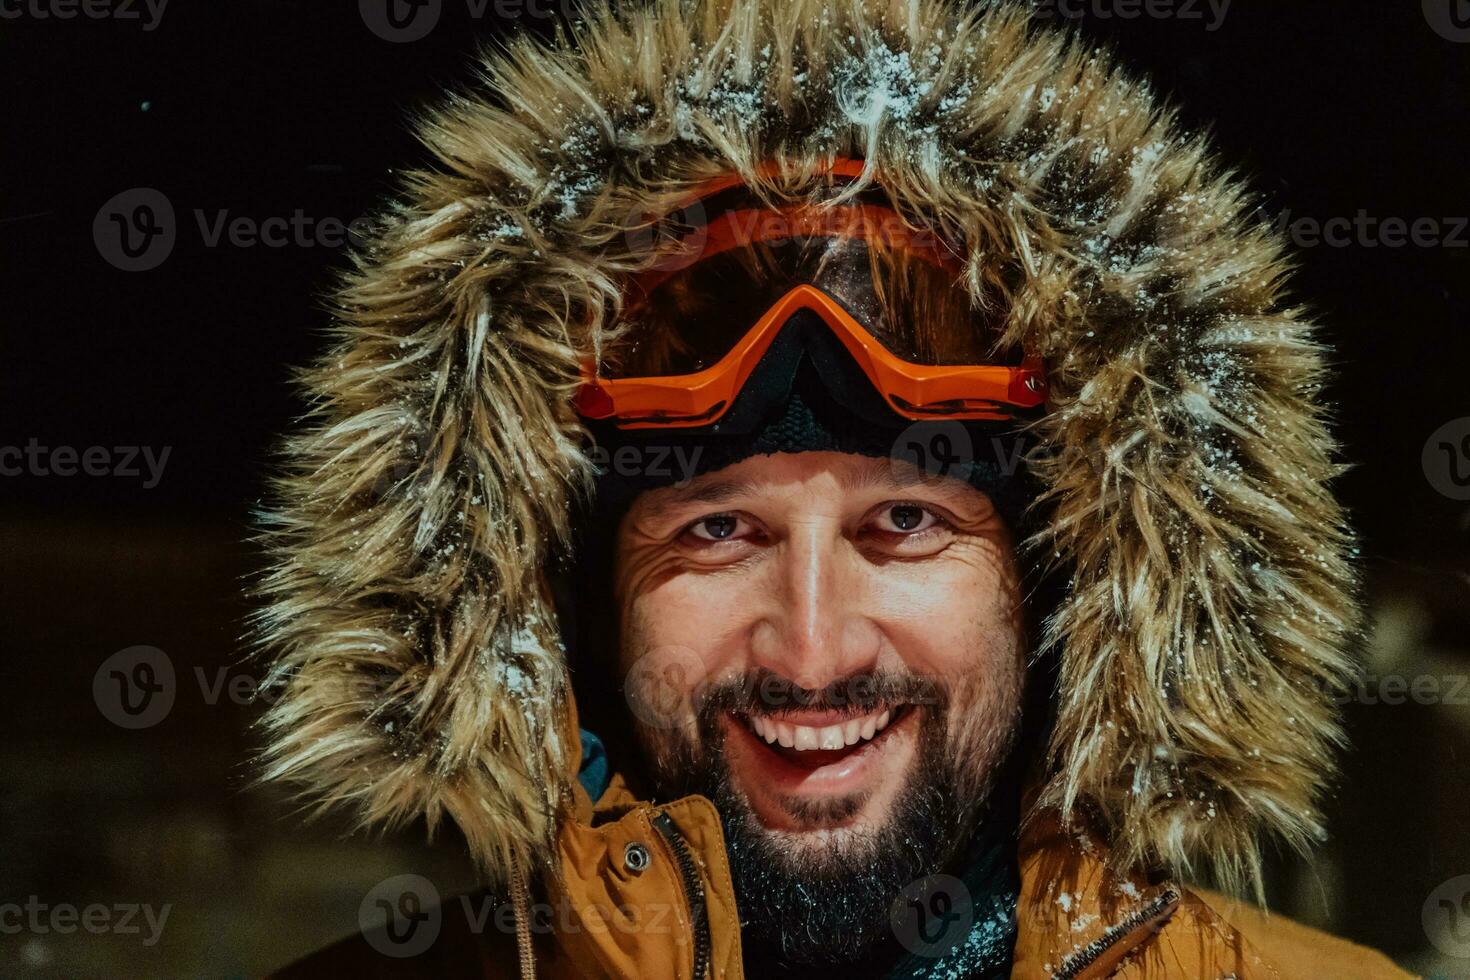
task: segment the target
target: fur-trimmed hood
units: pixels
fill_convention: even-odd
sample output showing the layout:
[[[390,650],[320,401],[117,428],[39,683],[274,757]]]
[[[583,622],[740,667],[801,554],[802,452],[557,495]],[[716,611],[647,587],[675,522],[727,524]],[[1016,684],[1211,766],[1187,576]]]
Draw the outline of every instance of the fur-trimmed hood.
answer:
[[[562,46],[521,38],[484,60],[483,77],[421,124],[435,163],[408,177],[338,292],[335,346],[304,378],[312,412],[288,445],[265,535],[273,556],[257,630],[275,660],[265,773],[302,784],[324,804],[350,804],[368,824],[451,817],[491,877],[547,853],[576,764],[565,724],[570,684],[543,567],[568,538],[571,506],[588,481],[587,441],[570,404],[580,362],[615,314],[618,275],[639,262],[643,216],[661,213],[699,181],[736,170],[779,200],[832,157],[863,158],[904,213],[920,217],[968,249],[971,289],[1005,283],[1010,335],[1045,357],[1051,394],[1036,461],[1046,525],[1032,552],[1062,569],[1069,589],[1045,630],[1062,658],[1044,804],[1089,815],[1110,835],[1116,863],[1250,877],[1263,833],[1303,845],[1321,832],[1315,802],[1334,768],[1335,698],[1356,613],[1344,519],[1325,484],[1338,471],[1318,403],[1323,354],[1282,292],[1287,266],[1280,238],[1251,217],[1253,203],[1197,136],[1182,132],[1149,92],[1093,48],[1031,22],[1020,4],[990,3],[968,12],[938,0],[654,0],[594,10]],[[785,176],[756,176],[770,160],[782,161]]]

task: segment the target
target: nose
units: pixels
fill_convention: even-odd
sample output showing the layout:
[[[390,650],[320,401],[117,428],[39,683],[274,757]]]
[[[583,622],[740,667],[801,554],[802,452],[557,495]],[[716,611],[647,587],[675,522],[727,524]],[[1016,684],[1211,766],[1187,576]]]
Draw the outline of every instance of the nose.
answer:
[[[874,670],[881,647],[881,631],[867,613],[865,578],[860,557],[838,528],[819,521],[797,527],[782,545],[767,571],[774,576],[767,603],[751,633],[751,655],[755,665],[813,691],[844,678]]]

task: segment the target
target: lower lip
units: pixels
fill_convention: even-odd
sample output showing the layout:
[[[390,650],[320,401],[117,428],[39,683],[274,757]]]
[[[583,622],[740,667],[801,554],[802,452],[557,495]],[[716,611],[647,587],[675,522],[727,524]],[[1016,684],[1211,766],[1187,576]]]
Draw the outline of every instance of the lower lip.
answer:
[[[859,744],[830,762],[814,766],[797,763],[771,748],[765,740],[753,732],[745,721],[732,716],[725,716],[727,750],[735,776],[748,775],[747,796],[754,796],[756,790],[781,796],[810,798],[847,796],[869,789],[879,774],[891,762],[897,764],[903,748],[912,741],[908,736],[916,711],[911,708],[871,740]]]

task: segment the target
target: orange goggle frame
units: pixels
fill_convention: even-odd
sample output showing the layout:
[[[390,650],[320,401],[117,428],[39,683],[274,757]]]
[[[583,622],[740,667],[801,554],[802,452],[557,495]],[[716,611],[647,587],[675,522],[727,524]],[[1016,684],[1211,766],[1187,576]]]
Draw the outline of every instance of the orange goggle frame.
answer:
[[[1045,401],[1045,376],[1040,358],[1028,357],[1018,366],[986,365],[926,365],[904,360],[891,352],[834,298],[811,283],[796,285],[771,306],[725,356],[709,368],[689,374],[611,379],[599,376],[596,360],[583,363],[581,386],[573,402],[577,411],[588,419],[611,419],[621,428],[694,428],[716,423],[732,404],[789,318],[803,308],[817,314],[829,328],[896,414],[910,419],[1006,420]],[[869,208],[856,209],[858,220],[805,208],[786,213],[785,234],[838,234],[848,237],[877,237]],[[712,239],[704,242],[704,254],[769,236],[762,232],[729,235],[724,229],[736,230],[733,223],[717,222]],[[859,161],[837,161],[831,172],[846,174],[862,165]],[[731,178],[723,177],[709,183],[716,190],[731,186]],[[661,276],[657,271],[644,276],[656,283]]]
[[[622,428],[694,427],[712,424],[729,408],[786,321],[799,310],[808,309],[821,317],[895,412],[912,419],[1009,419],[1015,410],[1035,407],[1045,399],[1043,375],[1039,361],[1031,359],[1019,366],[923,366],[897,358],[830,296],[810,284],[795,286],[765,313],[729,354],[707,369],[692,374],[611,380],[596,376],[594,367],[583,366],[583,384],[574,401],[579,414],[591,419],[614,419]]]

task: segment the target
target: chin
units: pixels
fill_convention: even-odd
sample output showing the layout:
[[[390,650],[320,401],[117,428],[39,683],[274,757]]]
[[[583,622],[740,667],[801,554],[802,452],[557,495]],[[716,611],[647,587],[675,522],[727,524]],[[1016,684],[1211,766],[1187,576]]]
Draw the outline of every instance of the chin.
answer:
[[[757,833],[765,838],[772,853],[783,855],[800,867],[814,867],[830,860],[837,860],[844,864],[852,861],[854,857],[870,847],[882,828],[881,824],[855,824],[833,828],[820,828],[805,830],[779,830],[761,826]]]

